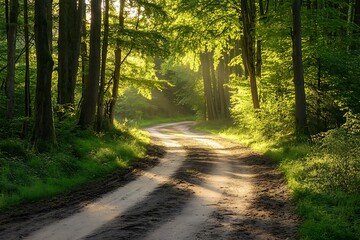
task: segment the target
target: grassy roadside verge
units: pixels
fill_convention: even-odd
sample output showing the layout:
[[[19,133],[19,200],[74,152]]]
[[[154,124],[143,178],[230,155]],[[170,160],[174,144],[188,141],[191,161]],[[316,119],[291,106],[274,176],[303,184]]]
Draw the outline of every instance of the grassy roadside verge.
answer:
[[[121,125],[105,133],[96,133],[92,131],[87,131],[74,129],[75,124],[70,121],[61,124],[57,129],[57,138],[58,146],[52,150],[46,153],[37,153],[31,150],[31,147],[26,145],[28,141],[17,138],[12,138],[4,140],[0,140],[0,211],[16,206],[23,203],[51,197],[76,188],[89,182],[100,178],[120,168],[124,168],[133,164],[135,160],[144,156],[146,152],[146,146],[149,142],[149,136],[145,133],[134,128],[126,128]]]
[[[360,239],[360,161],[359,157],[360,141],[359,134],[354,134],[342,129],[332,130],[326,133],[318,143],[302,142],[297,141],[291,136],[281,136],[270,139],[263,137],[261,133],[256,133],[243,130],[224,122],[214,122],[212,123],[199,123],[196,128],[203,131],[214,133],[233,140],[250,147],[268,156],[275,161],[285,176],[296,203],[298,213],[302,220],[299,232],[299,239],[325,240],[346,239]]]

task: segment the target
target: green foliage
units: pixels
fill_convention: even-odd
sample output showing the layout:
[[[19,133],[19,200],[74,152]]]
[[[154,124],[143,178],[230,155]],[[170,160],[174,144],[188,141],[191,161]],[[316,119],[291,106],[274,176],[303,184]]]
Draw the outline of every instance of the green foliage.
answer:
[[[117,169],[126,167],[132,164],[134,159],[144,156],[145,150],[145,145],[148,144],[148,136],[138,130],[132,129],[119,125],[105,133],[96,133],[89,130],[85,131],[73,128],[75,119],[70,118],[65,121],[57,128],[58,142],[59,146],[49,152],[39,154],[23,147],[26,143],[26,141],[15,138],[0,141],[0,209],[16,206],[17,204],[42,198],[48,198],[60,193],[74,188],[96,179],[117,170]]]
[[[354,128],[346,128],[349,124],[344,127],[338,129],[330,130],[324,134],[314,147],[305,164],[308,177],[306,182],[311,189],[324,192],[336,192],[341,191],[355,194],[360,192],[360,136],[359,132],[353,132]],[[359,123],[357,122],[357,128]]]
[[[191,69],[189,63],[185,66],[174,63],[171,59],[161,65],[159,64],[159,69],[154,70],[155,67],[149,63],[152,67],[145,71],[146,67],[138,68],[139,73],[135,72],[137,68],[130,68],[134,70],[130,75],[134,75],[147,77],[150,80],[136,81],[128,81],[128,84],[134,85],[126,90],[121,95],[117,111],[119,118],[122,122],[126,119],[139,120],[151,118],[174,117],[185,116],[195,114],[199,117],[203,115],[203,111],[204,107],[202,91],[203,86],[198,72]],[[161,81],[156,79],[161,77]],[[123,77],[126,83],[126,77]]]
[[[232,83],[232,86],[238,86],[233,88],[231,99],[232,106],[230,110],[235,123],[243,129],[246,129],[253,133],[258,133],[268,138],[276,138],[283,135],[292,133],[294,126],[294,122],[291,113],[294,104],[293,100],[285,96],[286,93],[283,93],[283,96],[278,96],[270,95],[266,96],[266,101],[262,101],[262,108],[255,111],[252,107],[252,104],[250,92],[250,88],[243,78],[241,82],[236,84]]]

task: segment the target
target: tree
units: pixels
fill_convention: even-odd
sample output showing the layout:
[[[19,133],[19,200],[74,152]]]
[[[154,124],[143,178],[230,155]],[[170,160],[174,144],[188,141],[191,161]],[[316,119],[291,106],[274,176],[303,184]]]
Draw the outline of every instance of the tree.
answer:
[[[101,0],[91,0],[91,16],[90,39],[90,46],[89,65],[89,69],[88,80],[85,86],[84,98],[81,104],[80,116],[78,125],[82,128],[88,128],[94,123],[97,103],[98,95],[99,84],[100,68],[100,48],[101,26]]]
[[[31,106],[30,85],[30,46],[28,16],[28,0],[24,0],[24,29],[25,51],[25,76],[24,83],[25,81],[24,91],[25,113],[25,117],[30,119],[31,115]],[[27,118],[24,122],[22,131],[22,135],[26,136],[28,129],[28,120]]]
[[[255,56],[255,20],[256,14],[255,1],[251,0],[241,0],[241,12],[243,27],[243,55],[246,69],[249,75],[252,100],[254,109],[260,108],[256,79]]]
[[[6,115],[8,119],[12,119],[14,114],[14,108],[15,86],[15,73],[16,51],[16,42],[18,14],[18,9],[19,5],[18,0],[10,0],[10,14],[9,21],[7,25],[7,42],[8,46],[7,53],[7,75],[5,87],[5,91],[7,100],[6,105]]]
[[[114,78],[113,82],[112,95],[109,106],[109,122],[112,126],[114,124],[115,114],[115,108],[118,97],[120,75],[122,60],[122,50],[120,44],[120,40],[118,40],[116,44],[115,55],[115,63]],[[120,31],[124,29],[124,18],[125,0],[120,0],[119,21],[119,25]]]
[[[80,49],[81,35],[82,22],[84,15],[85,0],[73,1],[75,0],[60,0],[59,3],[60,8],[59,11],[59,24],[58,55],[58,104],[70,105],[74,105],[74,94],[78,70]]]
[[[37,76],[36,87],[35,104],[34,121],[33,140],[36,147],[41,147],[44,145],[53,144],[55,141],[55,135],[53,119],[51,92],[52,74],[53,62],[51,54],[52,44],[52,22],[51,18],[52,4],[52,0],[35,0],[35,39],[37,62]]]
[[[306,107],[306,103],[304,83],[304,72],[302,59],[301,24],[301,0],[293,0],[292,8],[293,24],[292,34],[293,62],[294,79],[295,93],[295,115],[296,131],[299,133],[303,133],[307,134],[308,132],[307,126]]]
[[[200,57],[202,70],[203,74],[204,88],[205,101],[207,117],[208,120],[215,120],[216,118],[215,108],[214,103],[214,98],[212,89],[211,72],[210,59],[211,53],[207,52],[203,52],[205,53],[200,53]]]
[[[104,3],[105,4],[104,9],[104,31],[103,38],[102,53],[101,66],[101,70],[100,83],[98,100],[97,115],[97,131],[99,131],[103,130],[104,110],[104,99],[105,83],[105,79],[107,56],[108,47],[109,31],[109,0],[105,0]]]

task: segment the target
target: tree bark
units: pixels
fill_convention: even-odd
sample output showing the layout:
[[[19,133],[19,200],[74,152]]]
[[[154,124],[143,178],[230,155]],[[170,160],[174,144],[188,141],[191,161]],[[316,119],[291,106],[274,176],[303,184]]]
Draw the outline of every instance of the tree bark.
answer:
[[[5,84],[6,104],[6,115],[8,119],[12,119],[14,114],[14,108],[15,86],[15,73],[16,51],[16,42],[18,13],[18,9],[19,5],[18,0],[10,0],[10,11],[9,22],[7,28],[8,29],[7,34],[7,76]]]
[[[87,74],[88,72],[88,55],[87,44],[86,40],[87,40],[86,17],[83,17],[82,24],[82,31],[81,36],[82,34],[81,53],[81,61],[82,81],[82,90],[81,101],[84,97],[85,93],[85,88],[88,76]],[[85,16],[86,12],[86,2],[84,5],[83,12],[83,16]]]
[[[28,14],[28,0],[24,0],[24,29],[25,49],[25,99],[25,116],[27,117],[31,117],[31,105],[30,84],[30,48],[29,35]]]
[[[107,57],[109,26],[109,0],[105,0],[104,3],[105,4],[104,9],[104,33],[103,37],[102,54],[101,71],[100,84],[98,100],[97,117],[97,131],[102,131],[104,126],[103,127],[104,113],[104,99],[105,83],[106,63]]]
[[[60,0],[59,5],[60,5],[59,16],[59,35],[58,46],[59,50],[58,61],[59,66],[58,69],[59,74],[58,83],[58,104],[72,105],[74,104],[76,80],[78,71],[80,50],[81,32],[85,1],[83,0],[76,1],[72,0]]]
[[[301,31],[301,0],[293,0],[292,9],[293,24],[292,35],[292,44],[293,52],[292,56],[293,60],[294,82],[295,90],[295,117],[296,129],[297,133],[308,134],[307,122],[306,109],[306,101],[304,85],[304,72],[302,58],[302,44],[301,40],[302,36]]]
[[[99,84],[100,66],[100,48],[101,26],[101,0],[91,0],[91,16],[90,39],[90,45],[89,66],[89,70],[88,79],[87,83],[85,87],[84,98],[82,102],[81,107],[80,116],[78,125],[82,128],[88,128],[94,123],[97,103],[98,95]]]
[[[112,125],[114,124],[115,116],[115,107],[117,102],[118,96],[118,92],[120,77],[122,52],[120,45],[120,44],[119,40],[117,43],[117,47],[115,50],[115,63],[114,78],[112,92],[112,97],[110,102],[109,111],[109,116],[110,124]],[[124,28],[124,18],[125,0],[120,0],[119,22],[120,31]]]
[[[218,90],[219,94],[220,110],[220,117],[221,119],[225,119],[229,118],[229,101],[228,97],[229,97],[227,86],[224,85],[228,83],[229,72],[227,68],[226,53],[223,53],[224,57],[220,60],[217,68],[218,78]]]
[[[26,119],[24,121],[22,129],[22,136],[26,136],[28,131],[28,120],[31,116],[31,105],[30,84],[30,59],[29,61],[30,55],[29,31],[28,20],[28,0],[24,0],[24,29],[25,51],[25,75],[24,84],[25,82],[24,91],[25,115]]]
[[[219,90],[218,83],[218,79],[216,78],[216,74],[214,64],[214,53],[213,51],[208,53],[208,57],[211,74],[211,84],[212,98],[214,109],[214,117],[215,119],[219,119],[220,118],[220,114],[221,108]]]
[[[37,62],[37,78],[36,89],[35,104],[34,125],[33,136],[34,146],[37,148],[55,143],[55,133],[54,129],[52,105],[51,92],[51,86],[53,62],[51,54],[51,34],[52,30],[51,17],[50,13],[52,9],[52,0],[35,0],[35,39]]]
[[[257,45],[256,43],[257,48],[256,55],[256,77],[260,79],[262,75],[262,42],[261,40],[257,40]]]
[[[206,52],[204,53],[200,53],[200,57],[203,75],[204,88],[205,102],[206,106],[207,120],[215,120],[215,110],[212,93],[211,76],[210,63],[209,54],[210,53]]]
[[[255,61],[255,18],[256,16],[255,1],[251,0],[241,0],[241,10],[243,26],[243,54],[244,60],[249,76],[250,80],[250,84],[252,99],[254,109],[260,108],[256,78]]]

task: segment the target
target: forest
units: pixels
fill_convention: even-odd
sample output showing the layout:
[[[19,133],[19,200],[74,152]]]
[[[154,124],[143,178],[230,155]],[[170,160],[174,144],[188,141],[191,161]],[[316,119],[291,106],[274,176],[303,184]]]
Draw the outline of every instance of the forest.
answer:
[[[53,197],[124,168],[131,166],[145,156],[150,142],[149,134],[139,129],[144,126],[165,121],[197,120],[196,129],[220,135],[250,147],[272,159],[284,175],[301,221],[298,239],[360,239],[360,0],[81,0],[5,0],[0,11],[0,213],[25,203]]]

